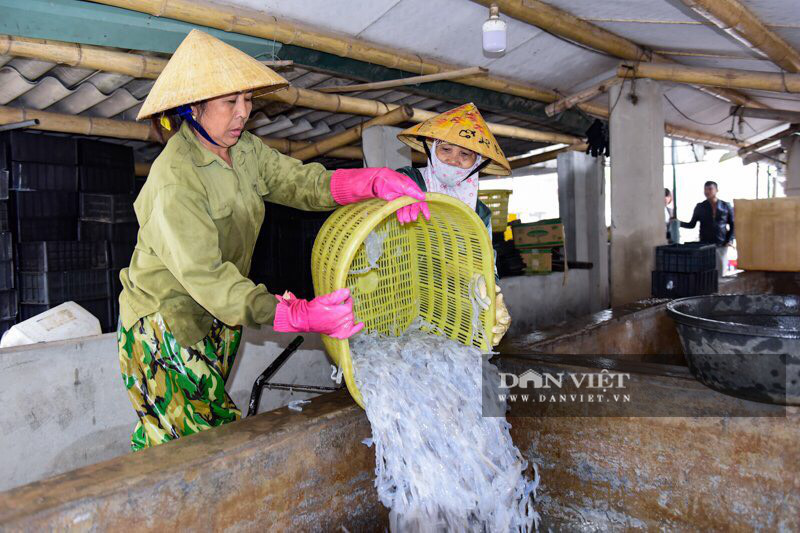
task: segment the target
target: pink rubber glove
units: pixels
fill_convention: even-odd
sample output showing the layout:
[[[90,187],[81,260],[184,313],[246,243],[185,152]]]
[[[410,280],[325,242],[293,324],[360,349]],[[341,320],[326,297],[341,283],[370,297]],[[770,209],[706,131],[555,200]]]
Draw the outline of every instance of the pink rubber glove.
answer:
[[[403,196],[408,196],[421,201],[404,207],[397,211],[397,218],[401,225],[409,222],[416,221],[419,213],[422,212],[426,219],[430,221],[430,212],[429,207],[425,201],[425,194],[409,177],[388,168],[377,168],[338,169],[334,172],[331,179],[331,191],[334,199],[340,206],[375,198],[391,201]]]
[[[363,329],[364,323],[354,324],[353,304],[349,289],[344,288],[325,295],[320,296],[310,301],[296,298],[292,293],[288,292],[281,296],[276,296],[279,302],[276,308],[274,323],[274,331],[285,332],[315,332],[324,334],[337,339],[346,339]]]

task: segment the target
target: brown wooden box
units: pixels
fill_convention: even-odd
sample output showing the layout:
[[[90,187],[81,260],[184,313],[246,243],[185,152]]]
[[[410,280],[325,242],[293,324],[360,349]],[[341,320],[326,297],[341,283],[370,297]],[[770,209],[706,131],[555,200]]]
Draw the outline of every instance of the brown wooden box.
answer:
[[[738,255],[738,268],[749,270],[779,271],[800,272],[800,197],[756,200],[735,200],[735,233]]]

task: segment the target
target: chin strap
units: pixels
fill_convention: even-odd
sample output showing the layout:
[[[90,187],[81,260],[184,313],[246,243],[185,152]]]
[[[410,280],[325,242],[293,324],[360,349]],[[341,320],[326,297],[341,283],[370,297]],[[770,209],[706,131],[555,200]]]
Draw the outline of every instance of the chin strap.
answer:
[[[183,105],[177,108],[177,113],[182,119],[186,121],[204,138],[209,142],[216,146],[221,146],[214,141],[206,131],[195,119],[192,114],[191,107],[188,105]]]
[[[469,174],[465,177],[463,181],[474,175],[482,170],[491,163],[490,159],[487,158],[482,162]]]

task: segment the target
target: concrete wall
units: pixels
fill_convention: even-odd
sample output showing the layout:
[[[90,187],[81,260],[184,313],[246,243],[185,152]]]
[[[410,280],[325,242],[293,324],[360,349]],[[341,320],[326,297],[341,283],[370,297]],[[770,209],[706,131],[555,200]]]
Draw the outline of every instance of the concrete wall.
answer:
[[[651,397],[660,406],[688,413],[678,417],[637,416],[621,417],[520,416],[511,408],[512,439],[526,458],[538,465],[541,479],[537,509],[543,516],[543,531],[615,531],[630,530],[797,531],[800,526],[800,492],[796,475],[800,458],[800,415],[797,408],[788,408],[785,417],[712,417],[690,416],[705,409],[760,414],[766,406],[719,394],[691,379],[687,370],[676,376],[659,374],[658,364],[653,372],[632,373],[626,383],[631,394]],[[0,531],[159,529],[250,531],[276,530],[281,531],[373,531],[386,529],[386,510],[378,502],[374,487],[374,451],[361,443],[370,431],[365,415],[343,392],[318,397],[301,413],[278,410],[134,454],[121,457],[0,494]],[[520,372],[530,367],[550,373],[583,371],[587,368],[527,359],[500,358],[499,364],[505,372]]]
[[[590,280],[589,270],[575,270],[568,271],[566,276],[561,272],[530,276],[518,276],[500,279],[499,283],[512,320],[507,336],[512,337],[526,334],[534,330],[556,324],[570,319],[588,314],[590,310],[589,286]]]
[[[0,491],[124,454],[129,451],[129,438],[137,419],[121,382],[115,334],[107,334],[95,337],[0,350],[0,425],[3,436],[1,452],[4,458],[0,466]],[[572,270],[565,278],[563,273],[507,278],[500,282],[512,317],[510,336],[521,334],[588,313],[588,270]],[[295,336],[264,328],[260,330],[246,329],[241,348],[226,388],[238,407],[246,412],[253,381]],[[332,386],[330,365],[318,335],[305,335],[305,342],[273,379],[277,382]],[[289,400],[311,397],[307,394],[263,390],[259,412],[265,412],[287,404]]]
[[[124,454],[129,451],[130,436],[137,419],[124,388],[120,375],[115,333],[100,336],[0,350],[0,431],[3,435],[0,468],[0,491]],[[256,378],[295,336],[291,334],[274,333],[269,327],[259,330],[247,329],[227,388],[238,407],[246,412],[252,385]],[[299,351],[276,374],[273,381],[330,386],[330,366],[317,335],[305,335],[306,340]],[[307,394],[263,390],[259,412],[275,409],[294,399],[305,399]]]

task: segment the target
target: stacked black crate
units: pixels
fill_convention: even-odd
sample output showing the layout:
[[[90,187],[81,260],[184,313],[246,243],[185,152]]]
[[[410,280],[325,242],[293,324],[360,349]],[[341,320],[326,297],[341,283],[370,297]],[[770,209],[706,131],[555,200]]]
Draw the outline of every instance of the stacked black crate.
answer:
[[[81,139],[78,144],[80,165],[80,207],[79,240],[86,242],[106,243],[109,261],[106,273],[109,287],[108,296],[112,319],[109,329],[115,329],[119,310],[118,298],[122,288],[119,278],[120,270],[129,266],[138,233],[138,226],[133,209],[135,179],[133,150],[129,146]]]
[[[653,297],[678,298],[716,293],[718,289],[718,273],[716,269],[716,247],[712,244],[707,244],[696,242],[667,245],[656,247],[656,270],[652,272],[652,293]]]
[[[311,272],[311,254],[315,239],[325,221],[332,214],[328,212],[307,212],[267,202],[264,222],[255,247],[250,272],[250,279],[257,283],[263,283],[271,293],[280,294],[287,290],[293,292],[297,297],[309,299],[314,298],[314,293]]]
[[[0,337],[16,322],[17,308],[17,297],[14,289],[13,240],[9,225],[8,208],[10,172],[9,168],[7,135],[0,135]]]
[[[10,179],[10,225],[17,248],[17,286],[19,305],[19,320],[25,320],[45,310],[70,300],[79,301],[87,299],[86,286],[92,284],[91,273],[84,271],[54,270],[50,272],[44,272],[37,269],[29,270],[28,254],[24,258],[19,253],[29,254],[29,248],[49,247],[51,243],[62,243],[61,247],[72,247],[77,239],[78,183],[76,142],[74,138],[15,131],[8,135]]]

